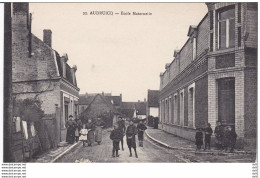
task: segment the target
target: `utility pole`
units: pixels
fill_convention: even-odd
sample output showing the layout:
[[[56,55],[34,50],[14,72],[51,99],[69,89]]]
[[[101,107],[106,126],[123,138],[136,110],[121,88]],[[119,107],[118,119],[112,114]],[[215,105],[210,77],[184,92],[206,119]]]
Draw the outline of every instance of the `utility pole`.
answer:
[[[11,3],[4,3],[4,118],[3,116],[4,124],[4,150],[3,154],[4,162],[14,162],[14,158],[12,150],[12,115],[13,111],[12,90],[12,42],[11,11]]]

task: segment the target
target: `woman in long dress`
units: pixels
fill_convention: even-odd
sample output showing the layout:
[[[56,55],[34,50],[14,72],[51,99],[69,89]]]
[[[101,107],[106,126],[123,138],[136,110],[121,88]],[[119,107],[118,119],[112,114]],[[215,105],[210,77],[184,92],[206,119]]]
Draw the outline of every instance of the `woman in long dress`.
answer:
[[[100,144],[102,140],[102,130],[105,125],[105,123],[100,119],[102,118],[97,118],[97,121],[95,123],[95,140],[100,146]]]
[[[75,129],[76,125],[75,127],[76,124],[74,120],[73,121],[73,116],[71,115],[70,114],[69,119],[66,123],[67,133],[66,138],[66,142],[70,143],[68,144],[73,144],[75,140]]]
[[[87,123],[86,124],[86,129],[88,130],[87,139],[88,146],[91,146],[94,142],[95,141],[94,138],[95,125],[94,124],[92,121],[92,119],[88,119]]]

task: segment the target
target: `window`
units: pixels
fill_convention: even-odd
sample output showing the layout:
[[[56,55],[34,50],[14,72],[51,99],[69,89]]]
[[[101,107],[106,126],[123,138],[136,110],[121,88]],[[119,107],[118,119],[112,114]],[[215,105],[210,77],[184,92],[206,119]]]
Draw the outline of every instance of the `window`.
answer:
[[[238,19],[238,23],[241,23],[241,3],[238,3],[238,14],[237,15]]]
[[[169,113],[168,108],[169,110],[168,105],[168,101],[166,98],[165,103],[165,123],[168,123],[169,117]]]
[[[238,47],[241,47],[241,27],[238,27]]]
[[[184,91],[183,89],[180,93],[180,121],[181,123],[179,124],[183,126],[184,124]]]
[[[213,33],[210,33],[210,50],[212,53],[213,49]]]
[[[65,113],[65,124],[68,120],[68,104],[66,104],[64,105]]]
[[[218,13],[218,30],[219,44],[218,42],[219,49],[221,49],[233,47],[235,46],[235,10],[234,6],[229,6],[229,7],[221,9]]]
[[[195,128],[195,83],[194,83],[188,87],[188,126],[191,127]]]
[[[196,59],[196,38],[194,36],[193,41],[193,60]]]
[[[213,11],[210,11],[210,30],[214,29],[213,28],[213,18],[214,20],[213,15]]]
[[[175,94],[174,96],[174,100],[173,103],[174,101],[173,107],[173,111],[174,109],[173,114],[173,122],[174,124],[178,124],[179,126],[179,119],[176,117],[178,117],[177,113],[178,109],[178,101],[177,94]]]
[[[169,116],[168,123],[172,123],[172,99],[173,98],[169,97]]]

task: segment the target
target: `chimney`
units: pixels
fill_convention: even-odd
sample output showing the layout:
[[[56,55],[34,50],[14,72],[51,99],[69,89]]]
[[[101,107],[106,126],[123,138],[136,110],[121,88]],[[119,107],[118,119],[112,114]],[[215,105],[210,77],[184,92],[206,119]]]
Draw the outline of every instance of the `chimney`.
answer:
[[[19,3],[15,2],[17,3],[13,3],[13,14],[20,13],[28,15],[29,13],[29,3]]]
[[[49,29],[44,29],[43,32],[43,42],[49,46],[50,47],[52,47],[52,31]]]
[[[144,98],[144,102],[146,102],[146,98]]]
[[[104,92],[102,90],[102,94],[104,97]]]
[[[74,66],[71,68],[72,77],[74,86],[75,84],[76,86],[76,75],[75,74],[77,70],[77,66],[76,65],[72,65]]]
[[[61,58],[62,74],[64,75],[62,75],[65,79],[66,77],[66,66],[68,59],[68,57],[66,53],[64,54],[63,55]]]
[[[141,100],[138,100],[138,104],[140,101]]]

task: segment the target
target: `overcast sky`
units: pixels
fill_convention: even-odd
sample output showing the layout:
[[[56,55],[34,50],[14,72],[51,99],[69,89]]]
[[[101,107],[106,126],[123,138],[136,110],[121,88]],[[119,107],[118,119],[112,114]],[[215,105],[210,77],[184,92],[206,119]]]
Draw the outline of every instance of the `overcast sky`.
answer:
[[[67,53],[69,58],[68,62],[71,66],[76,64],[78,68],[76,75],[80,93],[107,92],[111,92],[115,95],[123,94],[123,101],[133,101],[142,100],[147,97],[147,89],[159,89],[159,74],[164,71],[165,64],[172,61],[174,49],[182,47],[186,41],[189,25],[197,25],[207,12],[207,6],[203,3],[98,3],[30,3],[30,11],[33,15],[32,28],[32,32],[41,39],[43,38],[43,29],[52,29],[52,47],[61,54]],[[115,15],[111,16],[83,15],[83,11],[90,13],[90,11],[112,11],[121,13],[121,11],[130,12],[149,12],[153,14],[149,16],[129,16]]]

